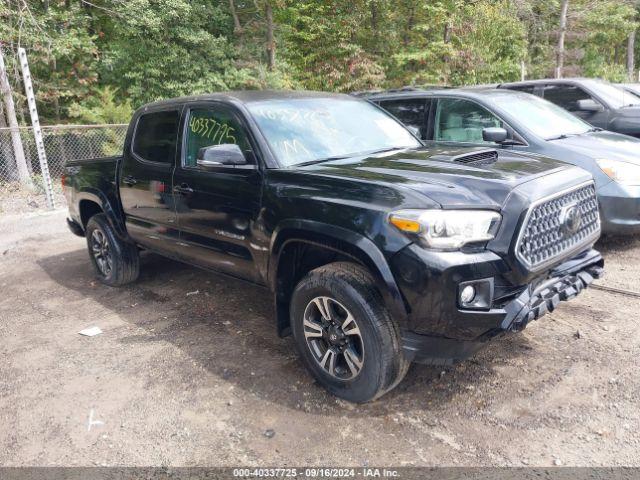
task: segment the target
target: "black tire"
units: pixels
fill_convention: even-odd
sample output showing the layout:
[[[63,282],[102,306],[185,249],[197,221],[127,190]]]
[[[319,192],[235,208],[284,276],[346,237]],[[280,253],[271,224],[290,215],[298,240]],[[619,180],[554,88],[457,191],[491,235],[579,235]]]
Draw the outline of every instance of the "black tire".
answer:
[[[297,285],[292,295],[290,307],[290,321],[296,345],[305,365],[319,383],[334,395],[352,402],[362,403],[376,399],[396,386],[405,375],[410,364],[402,353],[399,326],[392,320],[370,273],[364,268],[356,264],[347,262],[336,262],[318,268],[308,273]],[[331,343],[336,336],[333,332],[350,313],[357,325],[342,330],[340,344]],[[327,317],[336,316],[338,321],[326,322],[323,312],[332,311]],[[324,325],[321,338],[319,326]],[[357,330],[357,334],[343,334]],[[315,308],[323,303],[324,309]],[[329,366],[332,360],[334,367]]]
[[[111,286],[121,286],[136,280],[139,274],[139,255],[137,247],[133,244],[120,240],[104,214],[97,214],[89,219],[85,231],[89,255],[97,276],[102,283]]]

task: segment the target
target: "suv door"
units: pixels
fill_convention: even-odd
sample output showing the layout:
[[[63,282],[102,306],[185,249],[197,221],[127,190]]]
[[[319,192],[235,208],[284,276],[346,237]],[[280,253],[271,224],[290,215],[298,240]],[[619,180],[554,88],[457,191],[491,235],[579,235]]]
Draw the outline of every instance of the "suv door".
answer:
[[[147,112],[137,117],[131,142],[125,150],[119,180],[119,191],[128,233],[138,243],[149,248],[167,253],[173,250],[178,237],[176,226],[176,216],[172,192],[172,178],[176,160],[179,125],[181,110],[174,108]]]
[[[496,127],[506,128],[503,122],[496,116],[480,105],[467,99],[448,97],[439,97],[435,102],[435,108],[433,108],[431,133],[430,140],[441,144],[470,145],[468,146],[485,145],[489,147],[495,147],[496,143],[483,141],[483,128]]]
[[[608,125],[609,113],[606,107],[601,101],[579,86],[570,84],[546,84],[543,93],[543,98],[563,108],[594,126],[606,129]],[[581,100],[592,100],[602,106],[602,110],[598,112],[580,110],[578,102]]]
[[[177,220],[180,233],[180,256],[186,261],[255,282],[260,280],[254,257],[262,252],[256,252],[256,244],[253,240],[261,199],[261,171],[257,163],[256,150],[243,120],[231,107],[220,103],[190,104],[185,112],[182,128],[182,151],[174,176],[174,193],[176,197]],[[201,149],[220,144],[234,144],[239,146],[247,160],[247,165],[215,165],[203,166],[198,164],[198,153]]]

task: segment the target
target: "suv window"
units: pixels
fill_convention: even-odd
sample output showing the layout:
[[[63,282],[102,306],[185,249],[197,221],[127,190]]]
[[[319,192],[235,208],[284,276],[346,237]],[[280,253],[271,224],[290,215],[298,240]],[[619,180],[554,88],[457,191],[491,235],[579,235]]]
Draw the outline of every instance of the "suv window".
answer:
[[[193,167],[197,165],[197,156],[199,149],[207,147],[222,144],[237,144],[244,153],[251,150],[244,128],[236,118],[229,110],[222,108],[215,108],[202,108],[192,109],[189,113],[189,117],[187,121],[186,146],[186,151],[184,165]]]
[[[443,141],[477,143],[488,143],[483,140],[482,132],[484,128],[493,127],[501,127],[502,123],[497,117],[476,103],[464,99],[444,98],[439,98],[437,105],[434,124],[434,140],[439,141]]]
[[[144,160],[166,163],[173,163],[175,156],[179,121],[180,115],[178,111],[172,110],[170,111],[162,111],[145,114],[138,119],[133,142],[133,152]]]
[[[404,100],[388,100],[380,102],[381,107],[388,111],[402,122],[416,135],[424,139],[425,137],[425,113],[426,99],[406,99]]]
[[[544,89],[544,96],[543,98],[569,111],[575,112],[579,111],[578,106],[578,100],[590,99],[597,101],[593,98],[580,87],[569,85],[546,85]]]

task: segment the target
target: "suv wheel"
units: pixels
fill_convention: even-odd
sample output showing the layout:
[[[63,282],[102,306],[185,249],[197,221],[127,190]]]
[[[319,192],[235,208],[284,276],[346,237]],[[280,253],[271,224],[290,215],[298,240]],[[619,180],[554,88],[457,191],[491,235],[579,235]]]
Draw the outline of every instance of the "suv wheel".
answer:
[[[139,255],[136,246],[119,239],[104,214],[97,214],[89,219],[86,229],[86,238],[91,261],[100,281],[110,286],[120,286],[135,281],[139,273]]]
[[[297,285],[292,295],[290,312],[292,329],[296,344],[304,363],[319,383],[336,396],[355,402],[364,402],[376,399],[394,387],[405,375],[409,365],[402,352],[398,326],[391,319],[370,273],[360,265],[344,262],[337,262],[316,269],[307,274]]]

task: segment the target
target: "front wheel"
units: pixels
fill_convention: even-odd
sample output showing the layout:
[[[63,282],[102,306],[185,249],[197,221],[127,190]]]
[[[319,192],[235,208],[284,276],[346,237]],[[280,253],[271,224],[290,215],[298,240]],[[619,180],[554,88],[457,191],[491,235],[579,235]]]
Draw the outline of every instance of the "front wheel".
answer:
[[[110,286],[120,286],[135,281],[139,273],[139,254],[136,246],[120,239],[116,234],[104,214],[97,214],[90,218],[85,231],[90,258],[98,278],[103,283]]]
[[[392,320],[369,272],[361,266],[346,262],[336,262],[313,270],[298,283],[292,295],[290,312],[292,329],[297,348],[306,366],[320,384],[337,396],[353,402],[365,402],[376,399],[397,385],[406,373],[409,365],[402,352],[398,326]]]

